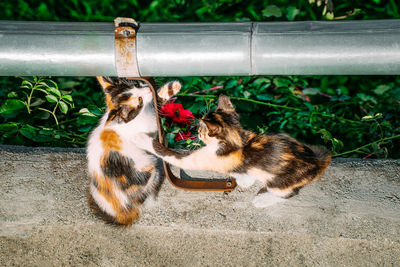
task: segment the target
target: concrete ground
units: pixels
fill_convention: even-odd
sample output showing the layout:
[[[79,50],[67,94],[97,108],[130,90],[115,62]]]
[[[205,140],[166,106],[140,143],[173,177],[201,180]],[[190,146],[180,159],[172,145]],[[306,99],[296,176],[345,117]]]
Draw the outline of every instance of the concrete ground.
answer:
[[[0,146],[0,266],[378,266],[400,266],[400,160],[335,159],[321,180],[304,188],[299,195],[286,201],[264,209],[253,208],[251,201],[258,189],[259,184],[247,190],[239,189],[229,194],[214,192],[190,192],[177,189],[165,182],[157,202],[147,206],[140,220],[130,228],[118,228],[105,224],[91,214],[86,201],[87,180],[85,155],[82,149],[46,149]]]

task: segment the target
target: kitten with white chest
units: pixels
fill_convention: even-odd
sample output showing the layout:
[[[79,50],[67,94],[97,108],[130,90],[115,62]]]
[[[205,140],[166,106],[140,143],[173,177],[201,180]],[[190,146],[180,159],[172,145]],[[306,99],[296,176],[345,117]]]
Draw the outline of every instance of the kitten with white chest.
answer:
[[[143,133],[155,137],[157,130],[156,120],[151,89],[142,82],[122,79],[113,80],[106,77],[97,77],[97,78],[105,93],[107,109],[99,124],[90,135],[87,146],[88,168],[90,178],[88,199],[92,210],[106,221],[122,225],[130,225],[140,216],[141,206],[149,196],[156,196],[165,178],[162,166],[157,158],[137,146],[134,141],[138,134]],[[164,102],[179,91],[182,85],[176,81],[166,84],[158,91],[159,102]]]
[[[217,109],[207,114],[200,120],[199,129],[199,137],[207,146],[190,153],[184,154],[173,151],[163,146],[156,140],[145,134],[138,135],[134,142],[140,147],[150,152],[171,164],[184,169],[205,170],[226,174],[236,178],[237,184],[242,187],[249,187],[258,179],[264,186],[252,203],[257,207],[264,207],[280,202],[284,199],[296,195],[301,188],[320,177],[330,163],[331,155],[326,148],[306,145],[285,134],[266,134],[258,135],[241,127],[239,117],[228,96],[219,96]]]

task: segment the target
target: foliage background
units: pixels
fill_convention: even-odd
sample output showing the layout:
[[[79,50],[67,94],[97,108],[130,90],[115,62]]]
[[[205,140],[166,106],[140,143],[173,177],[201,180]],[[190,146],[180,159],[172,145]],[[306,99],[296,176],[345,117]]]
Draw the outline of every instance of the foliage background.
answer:
[[[266,76],[262,77],[177,77],[184,85],[181,96],[176,100],[192,111],[197,117],[214,106],[217,95],[223,93],[233,97],[244,126],[259,132],[286,132],[304,142],[328,146],[337,155],[356,157],[386,157],[399,158],[400,111],[400,77],[396,76]],[[388,19],[399,18],[399,10],[395,0],[311,1],[292,1],[288,0],[272,1],[205,0],[199,1],[176,0],[172,1],[70,0],[61,2],[52,0],[1,0],[0,5],[0,18],[9,20],[92,21],[111,21],[118,16],[132,17],[142,22],[225,21],[288,21],[340,19]],[[84,146],[89,132],[96,124],[104,109],[104,104],[102,92],[93,77],[64,77],[40,78],[0,77],[0,143],[37,146]],[[170,143],[174,142],[174,135],[183,129],[169,129]],[[188,146],[193,144],[194,140],[186,140],[174,145]],[[159,83],[166,82],[165,78],[158,78]]]

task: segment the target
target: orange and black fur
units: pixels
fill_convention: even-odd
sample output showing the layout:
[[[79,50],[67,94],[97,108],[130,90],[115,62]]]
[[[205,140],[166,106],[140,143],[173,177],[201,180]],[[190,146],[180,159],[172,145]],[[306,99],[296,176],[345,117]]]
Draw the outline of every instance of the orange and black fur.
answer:
[[[143,133],[156,137],[157,127],[152,92],[148,86],[142,82],[122,79],[113,80],[105,77],[98,77],[99,82],[103,88],[105,94],[107,109],[99,124],[90,135],[87,146],[88,168],[90,177],[89,190],[89,203],[93,211],[108,222],[124,225],[130,225],[140,216],[141,206],[149,196],[155,197],[160,189],[165,177],[160,160],[134,145],[134,140],[138,134]],[[166,84],[158,92],[159,101],[165,101],[180,90],[181,84],[175,81]]]
[[[318,179],[330,163],[331,156],[326,148],[305,145],[285,134],[266,134],[258,135],[242,128],[238,116],[228,96],[220,96],[217,109],[207,114],[200,120],[199,131],[199,137],[207,146],[188,154],[181,154],[168,149],[152,138],[143,134],[136,139],[140,147],[156,155],[166,161],[181,168],[200,170],[208,170],[226,174],[236,178],[238,185],[242,187],[250,187],[257,179],[265,185],[253,202],[258,207],[268,206],[271,201],[271,195],[280,198],[288,198],[298,193],[299,189],[309,183]]]

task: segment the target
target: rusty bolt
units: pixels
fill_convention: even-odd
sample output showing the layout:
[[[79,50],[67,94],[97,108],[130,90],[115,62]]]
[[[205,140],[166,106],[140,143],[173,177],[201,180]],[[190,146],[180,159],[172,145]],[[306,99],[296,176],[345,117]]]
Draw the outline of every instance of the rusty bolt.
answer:
[[[130,36],[131,32],[128,30],[124,30],[123,33],[124,36],[126,37]]]

